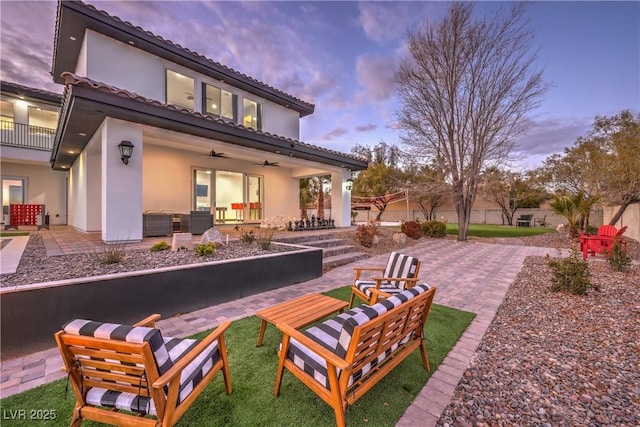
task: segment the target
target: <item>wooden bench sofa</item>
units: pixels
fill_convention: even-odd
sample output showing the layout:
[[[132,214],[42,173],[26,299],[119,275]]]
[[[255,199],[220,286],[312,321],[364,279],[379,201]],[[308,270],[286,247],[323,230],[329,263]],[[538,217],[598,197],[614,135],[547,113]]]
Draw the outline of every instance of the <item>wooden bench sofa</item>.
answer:
[[[420,284],[373,305],[361,305],[328,320],[305,331],[299,331],[285,324],[275,324],[284,333],[280,348],[274,393],[279,396],[284,369],[288,370],[334,409],[337,426],[345,426],[345,408],[361,397],[414,350],[420,348],[424,369],[430,370],[426,349],[424,345],[424,329],[437,287]]]
[[[155,314],[133,325],[124,325],[77,319],[70,321],[55,335],[76,399],[71,425],[79,427],[84,419],[122,426],[172,426],[178,421],[218,372],[223,372],[226,393],[231,394],[232,388],[224,332],[230,326],[230,322],[223,323],[202,340],[171,338],[163,336],[155,324],[161,315]]]

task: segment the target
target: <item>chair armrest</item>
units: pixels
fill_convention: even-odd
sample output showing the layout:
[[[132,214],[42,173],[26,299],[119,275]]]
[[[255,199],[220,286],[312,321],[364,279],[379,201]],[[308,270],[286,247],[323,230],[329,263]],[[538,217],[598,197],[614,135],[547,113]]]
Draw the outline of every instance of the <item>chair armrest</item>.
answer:
[[[212,343],[223,335],[226,330],[230,327],[231,323],[228,321],[223,323],[203,339],[199,343],[164,374],[155,381],[152,385],[153,388],[161,388],[170,383],[174,378],[179,377],[181,373],[186,367],[190,363]],[[218,348],[221,352],[226,349]]]
[[[351,364],[320,345],[289,325],[281,323],[274,325],[286,335],[297,340],[299,342],[304,345],[319,356],[327,361],[327,363],[341,369],[345,369],[351,366]]]
[[[384,272],[385,269],[384,268],[376,267],[354,267],[352,268],[356,271],[379,271]]]
[[[153,314],[139,321],[132,326],[141,327],[148,327],[155,328],[155,322],[156,322],[161,318],[161,314]]]

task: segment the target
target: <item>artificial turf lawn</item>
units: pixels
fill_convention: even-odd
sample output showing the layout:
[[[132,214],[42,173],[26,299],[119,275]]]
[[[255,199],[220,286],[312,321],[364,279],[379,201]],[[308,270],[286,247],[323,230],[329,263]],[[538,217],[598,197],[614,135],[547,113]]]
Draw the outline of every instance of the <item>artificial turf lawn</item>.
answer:
[[[519,237],[530,236],[554,232],[556,230],[552,228],[536,227],[520,227],[478,224],[470,224],[467,233],[468,236],[483,237],[493,238],[498,237]],[[457,223],[447,223],[447,234],[452,235],[457,235],[459,229]]]
[[[335,425],[334,410],[285,370],[280,396],[276,397],[273,393],[277,363],[277,351],[281,338],[280,332],[271,325],[267,326],[263,347],[255,347],[260,320],[254,316],[235,321],[225,335],[228,346],[233,392],[230,396],[225,394],[221,373],[214,379],[177,424],[183,426],[331,426]],[[388,426],[395,425],[406,409],[423,387],[430,375],[423,369],[419,350],[416,350],[352,406],[347,411],[347,425]],[[75,399],[70,386],[65,398],[65,380],[58,381],[0,400],[1,426],[68,426]],[[434,304],[428,319],[426,329],[426,346],[432,371],[435,371],[475,316],[474,314]],[[31,413],[36,414],[37,409],[56,413],[56,420],[41,421],[30,419]],[[325,293],[333,297],[348,300],[350,293],[349,286]],[[8,419],[19,410],[26,410],[26,419]],[[194,337],[202,337],[207,333],[200,333]],[[101,424],[85,422],[88,426]]]

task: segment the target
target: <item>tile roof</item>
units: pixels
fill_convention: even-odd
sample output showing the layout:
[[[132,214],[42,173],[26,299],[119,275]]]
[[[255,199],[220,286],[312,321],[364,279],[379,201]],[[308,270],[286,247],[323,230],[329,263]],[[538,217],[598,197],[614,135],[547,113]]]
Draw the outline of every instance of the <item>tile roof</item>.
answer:
[[[285,142],[292,144],[292,148],[297,146],[309,148],[345,157],[360,162],[368,162],[364,159],[355,155],[341,152],[310,144],[297,140],[262,131],[226,120],[209,115],[196,112],[186,108],[170,104],[166,104],[159,101],[147,98],[141,95],[100,82],[68,72],[63,72],[62,76],[65,80],[65,97],[67,96],[69,85],[77,86],[91,89],[144,103],[155,106],[161,107],[195,117],[219,123],[228,126],[248,131],[257,135],[262,135]]]
[[[176,48],[193,57],[199,59],[206,61],[214,67],[219,69],[232,77],[239,77],[252,83],[262,89],[277,93],[294,101],[303,105],[313,113],[315,105],[289,94],[229,67],[204,56],[198,53],[144,29],[120,18],[116,16],[111,15],[107,12],[99,9],[92,5],[79,1],[72,2],[100,14],[104,17],[143,33],[171,47]],[[56,26],[55,43],[57,43],[61,10],[59,5],[56,20]],[[53,52],[54,58],[52,62],[52,74],[55,61],[57,46],[54,46]]]
[[[0,83],[0,87],[3,92],[12,93],[12,94],[26,96],[38,99],[42,99],[51,101],[56,99],[59,103],[62,99],[62,94],[49,91],[26,86],[17,83],[9,82],[2,80]]]

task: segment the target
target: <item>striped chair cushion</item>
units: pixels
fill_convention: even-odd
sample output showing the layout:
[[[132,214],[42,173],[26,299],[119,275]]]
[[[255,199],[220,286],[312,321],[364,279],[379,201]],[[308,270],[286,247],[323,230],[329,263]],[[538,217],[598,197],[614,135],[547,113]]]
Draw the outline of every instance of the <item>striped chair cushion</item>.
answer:
[[[392,252],[389,257],[384,273],[384,277],[391,278],[414,278],[416,273],[417,267],[419,261],[417,258],[401,254],[396,252]],[[404,289],[406,286],[406,282],[398,281],[393,281],[390,283],[397,287]]]
[[[372,306],[363,305],[352,309],[303,332],[308,337],[344,359],[355,327],[363,324],[369,321],[408,300],[430,289],[429,284],[422,284],[402,292]],[[326,361],[298,341],[292,338],[287,356],[295,365],[309,374],[324,387],[329,388],[329,382]],[[348,382],[349,386],[365,375],[384,360],[401,345],[405,343],[411,338],[411,334],[407,334],[399,343],[380,355],[373,361],[352,374]],[[337,374],[340,376],[340,369]]]
[[[86,402],[91,405],[115,408],[128,411],[140,413],[144,415],[157,415],[155,406],[152,399],[149,397],[142,396],[132,393],[120,392],[97,387],[92,387],[87,391]]]
[[[355,285],[362,292],[369,297],[371,296],[371,289],[373,289],[377,286],[375,281],[360,280],[356,280]],[[388,282],[381,282],[380,289],[382,291],[391,294],[399,293],[404,291],[404,287],[402,288],[396,286]],[[407,282],[402,282],[404,286]]]
[[[180,378],[180,384],[178,402],[183,401],[212,369],[214,365],[220,358],[218,342],[217,339],[203,351],[190,363],[185,368],[182,372]],[[183,356],[199,343],[199,340],[190,339],[164,338],[166,345],[169,350],[169,354],[173,363],[177,363]]]
[[[82,319],[75,319],[64,325],[62,329],[69,334],[121,341],[136,343],[148,342],[150,346],[157,364],[160,376],[174,366],[163,340],[160,330],[154,328],[98,322]]]
[[[80,319],[76,319],[66,324],[63,328],[65,332],[71,334],[138,343],[148,341],[160,368],[159,376],[163,374],[193,348],[198,344],[199,340],[162,337],[160,330],[146,327],[137,327],[89,321]],[[119,409],[155,415],[155,408],[151,399],[137,394],[113,391],[98,387],[88,389],[87,396],[87,402],[93,405],[113,407]],[[213,367],[220,358],[218,341],[215,341],[197,356],[181,373],[180,380],[178,403],[184,400]],[[164,391],[169,391],[167,386]],[[158,361],[162,359],[162,365]]]

